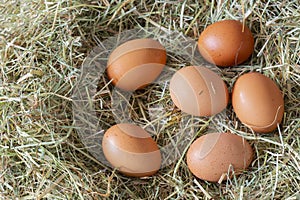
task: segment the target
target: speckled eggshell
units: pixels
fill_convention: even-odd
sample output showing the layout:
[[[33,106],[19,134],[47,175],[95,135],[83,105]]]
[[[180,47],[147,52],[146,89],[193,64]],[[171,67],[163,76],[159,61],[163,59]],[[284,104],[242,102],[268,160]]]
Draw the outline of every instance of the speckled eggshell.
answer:
[[[246,73],[239,77],[234,85],[232,95],[232,103],[234,111],[239,119],[243,123],[255,131],[265,133],[273,131],[282,120],[284,112],[284,103],[283,96],[280,90],[273,80],[260,73],[254,72],[250,73]]]
[[[201,54],[207,61],[216,65],[222,67],[234,66],[242,63],[248,59],[252,53],[254,48],[254,39],[252,33],[246,25],[243,28],[243,24],[239,21],[233,20],[222,20],[224,21],[219,21],[208,26],[200,35],[198,42],[198,48]]]
[[[146,131],[140,127],[133,124],[117,124],[108,129],[105,133],[102,142],[103,153],[108,161],[113,167],[118,169],[122,173],[128,176],[139,177],[150,176],[154,174],[159,170],[161,163],[161,154],[159,149],[156,143]]]
[[[137,39],[126,42],[116,48],[110,55],[108,61],[107,67],[107,71],[108,77],[112,82],[117,87],[127,91],[133,91],[142,88],[147,85],[151,83],[159,76],[165,65],[167,57],[165,48],[157,41],[149,38],[143,39]]]
[[[248,142],[240,136],[230,133],[210,133],[202,136],[193,142],[188,150],[187,155],[187,163],[188,167],[193,174],[200,179],[212,182],[218,182],[223,175],[225,180],[229,171],[234,170],[235,174],[239,174],[248,167],[251,163],[253,159],[253,152],[252,148]],[[234,168],[230,168],[231,165]]]
[[[199,116],[211,116],[216,114],[220,112],[225,109],[228,103],[228,90],[225,83],[220,76],[211,70],[205,67],[199,66],[189,66],[179,69],[173,76],[170,81],[170,87],[169,85],[171,99],[178,108],[184,112],[192,115]]]

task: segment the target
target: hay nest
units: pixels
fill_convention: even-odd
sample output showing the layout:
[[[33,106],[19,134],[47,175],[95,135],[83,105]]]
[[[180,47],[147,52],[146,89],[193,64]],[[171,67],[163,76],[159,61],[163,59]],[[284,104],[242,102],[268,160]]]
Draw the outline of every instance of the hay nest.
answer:
[[[112,199],[280,199],[299,199],[300,195],[300,80],[300,14],[298,1],[269,1],[265,3],[258,1],[166,1],[147,2],[130,0],[124,1],[77,1],[60,0],[55,2],[41,1],[17,1],[7,0],[0,3],[0,127],[0,154],[1,158],[0,171],[0,198],[7,199],[99,199],[105,197]],[[80,126],[73,118],[74,91],[82,77],[82,69],[95,48],[119,34],[134,29],[141,30],[158,29],[164,32],[175,32],[183,37],[196,41],[201,31],[208,25],[222,19],[231,19],[244,20],[255,36],[255,50],[251,58],[241,66],[223,69],[214,68],[228,84],[230,89],[240,74],[250,71],[259,71],[274,80],[283,92],[285,101],[285,112],[283,122],[274,133],[259,135],[255,134],[237,120],[230,107],[218,116],[207,118],[188,118],[173,106],[164,82],[150,85],[146,89],[134,92],[126,103],[131,120],[146,128],[150,133],[160,133],[153,136],[161,147],[172,141],[175,132],[182,121],[188,122],[186,128],[194,133],[188,142],[210,131],[229,131],[247,138],[255,150],[255,158],[248,171],[220,184],[214,184],[196,179],[188,170],[184,156],[186,148],[177,156],[175,162],[169,163],[154,176],[140,179],[126,177],[99,161],[99,157],[91,152],[93,145],[87,145],[82,138]],[[104,73],[93,84],[95,91],[88,104],[95,108],[97,119],[102,125],[103,130],[116,123],[111,100],[114,94],[111,85]],[[183,55],[170,50],[168,64],[174,70],[193,63]],[[182,45],[178,41],[173,44]]]

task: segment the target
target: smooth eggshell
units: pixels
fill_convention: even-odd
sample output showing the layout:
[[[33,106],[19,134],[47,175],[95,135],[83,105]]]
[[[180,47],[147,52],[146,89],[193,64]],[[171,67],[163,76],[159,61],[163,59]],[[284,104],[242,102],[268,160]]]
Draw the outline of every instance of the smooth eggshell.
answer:
[[[252,53],[254,48],[254,39],[251,32],[245,24],[244,29],[242,23],[238,21],[234,20],[222,20],[224,21],[219,21],[208,26],[200,35],[198,42],[198,48],[202,56],[209,62],[214,64],[218,66],[224,67],[237,65],[247,60]]]
[[[210,116],[216,114],[220,112],[227,106],[228,100],[228,90],[224,82],[221,77],[211,70],[205,67],[199,66],[189,66],[181,69],[176,72],[171,79],[169,89],[170,87],[170,95],[175,105],[184,112],[192,115],[199,116]]]
[[[151,83],[159,76],[165,65],[167,57],[165,48],[157,41],[151,39],[145,38],[147,39],[139,39],[131,40],[117,47],[110,55],[108,60],[107,69],[107,73],[109,78],[115,86],[128,91],[133,91],[141,88]]]
[[[102,144],[103,152],[106,158],[110,164],[124,174],[128,176],[141,177],[146,176],[150,176],[154,174],[159,170],[161,163],[161,154],[159,149],[156,143],[146,131],[140,127],[132,124],[117,124],[108,129],[105,134],[103,138]]]
[[[230,133],[210,133],[199,138],[192,143],[187,153],[187,163],[188,167],[193,174],[200,179],[209,181],[214,182],[218,182],[223,175],[227,177],[226,173],[230,172],[229,168],[232,166],[236,174],[238,174],[247,168],[251,163],[253,159],[253,152],[252,148],[248,142],[243,138],[237,135]]]
[[[239,77],[234,85],[232,95],[232,103],[234,111],[241,122],[251,128],[255,131],[264,133],[273,131],[277,126],[277,124],[281,123],[284,112],[284,103],[283,96],[280,90],[275,83],[271,79],[267,77],[262,74],[255,72],[250,72],[252,73],[247,73]]]

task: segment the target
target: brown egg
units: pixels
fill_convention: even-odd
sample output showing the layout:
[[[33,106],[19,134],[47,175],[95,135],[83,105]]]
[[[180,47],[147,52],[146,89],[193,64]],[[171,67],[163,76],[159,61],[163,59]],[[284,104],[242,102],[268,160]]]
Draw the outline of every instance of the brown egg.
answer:
[[[170,82],[170,94],[173,101],[176,106],[184,112],[192,115],[199,116],[211,116],[216,114],[220,112],[227,107],[228,100],[228,91],[226,85],[219,75],[209,69],[205,67],[199,66],[189,66],[181,69],[176,72],[173,76]]]
[[[253,159],[253,151],[250,145],[246,140],[239,136],[231,133],[210,133],[199,138],[192,143],[187,153],[187,163],[188,167],[193,174],[200,179],[209,181],[214,182],[218,182],[223,175],[227,178],[227,172],[232,172],[232,169],[234,170],[235,174],[239,174],[248,167],[251,163]],[[233,168],[229,168],[232,166]]]
[[[218,66],[224,67],[237,65],[247,60],[252,53],[254,48],[254,40],[251,32],[247,26],[243,26],[241,22],[234,20],[224,20],[212,24],[207,27],[201,34],[198,41],[198,47],[201,54],[207,61],[214,64]]]
[[[111,79],[113,84],[118,87],[124,90],[131,91],[141,88],[153,82],[159,75],[163,69],[166,63],[166,50],[159,42],[152,39],[137,39],[126,42],[118,47],[110,54],[107,66],[107,72],[109,79]]]
[[[277,86],[271,79],[267,77],[262,74],[255,72],[247,73],[239,77],[236,82],[233,88],[232,97],[232,102],[233,108],[236,114],[240,121],[255,131],[264,133],[273,131],[277,126],[277,124],[281,123],[284,111],[284,103],[283,96],[280,90]]]
[[[102,144],[103,152],[106,158],[111,165],[116,168],[122,173],[128,176],[141,177],[146,176],[150,176],[154,174],[159,170],[161,163],[161,154],[159,149],[156,143],[146,131],[140,127],[132,124],[117,124],[108,129],[105,134],[103,138]]]

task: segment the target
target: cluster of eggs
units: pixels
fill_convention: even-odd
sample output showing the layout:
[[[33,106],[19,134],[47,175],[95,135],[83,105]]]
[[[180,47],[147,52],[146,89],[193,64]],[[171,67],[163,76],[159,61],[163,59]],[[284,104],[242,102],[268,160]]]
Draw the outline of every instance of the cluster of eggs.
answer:
[[[273,131],[282,120],[284,109],[284,104],[281,92],[277,86],[271,79],[260,73],[252,72],[242,75],[237,79],[232,90],[232,103],[234,111],[241,122],[254,131],[264,133]],[[231,165],[237,174],[246,169],[253,160],[253,151],[249,143],[243,137],[230,133],[211,133],[200,137],[193,142],[187,152],[187,164],[191,172],[198,178],[209,181],[216,182],[226,173]],[[139,177],[152,175],[159,170],[161,163],[161,156],[158,146],[148,133],[140,127],[132,124],[116,124],[107,130],[103,138],[102,144],[104,155],[111,165],[126,175]],[[187,66],[177,71],[170,80],[169,90],[172,101],[183,112],[196,116],[213,116],[226,108],[229,101],[229,94],[226,84],[218,74],[203,66]],[[166,63],[167,55],[165,48],[157,41],[150,39],[137,39],[126,42],[115,49],[111,54],[108,61],[107,70],[108,77],[116,87],[129,91],[133,91],[144,87],[154,81],[162,71]],[[254,40],[250,29],[237,20],[223,20],[208,26],[201,34],[198,41],[198,49],[205,60],[220,67],[234,66],[242,63],[250,57],[254,48]]]

